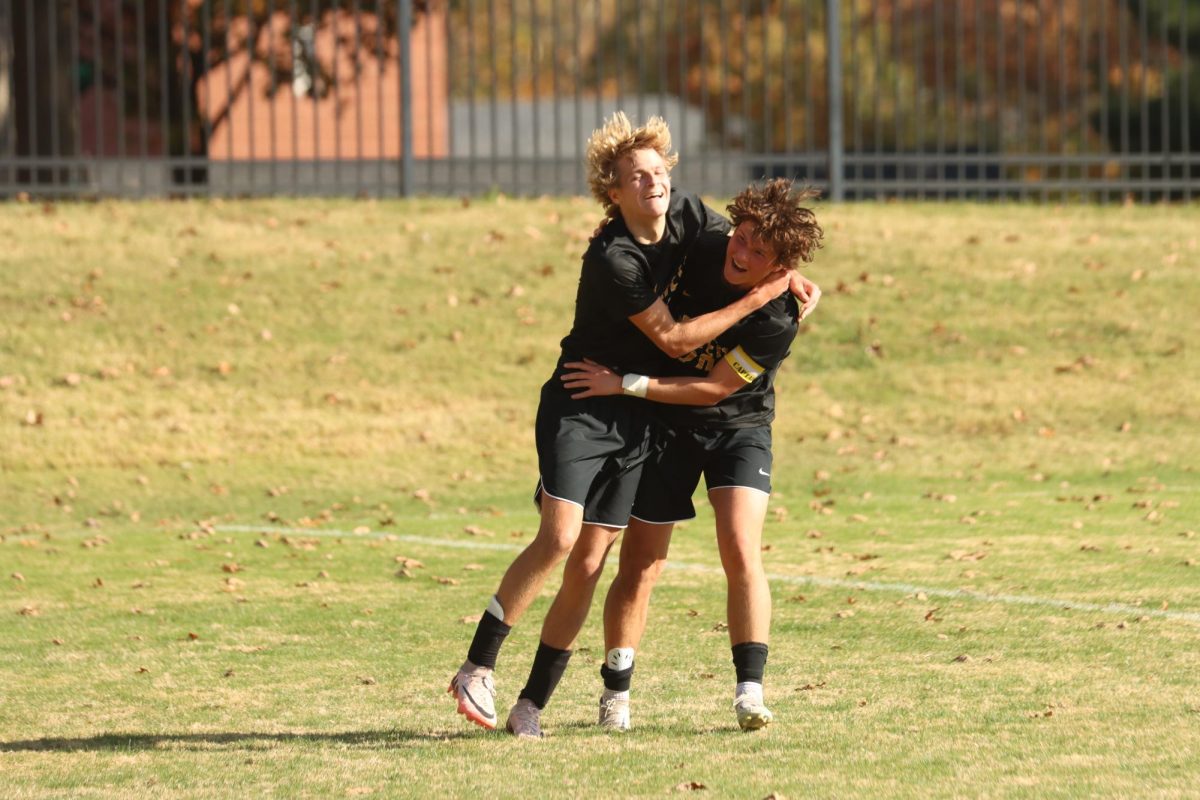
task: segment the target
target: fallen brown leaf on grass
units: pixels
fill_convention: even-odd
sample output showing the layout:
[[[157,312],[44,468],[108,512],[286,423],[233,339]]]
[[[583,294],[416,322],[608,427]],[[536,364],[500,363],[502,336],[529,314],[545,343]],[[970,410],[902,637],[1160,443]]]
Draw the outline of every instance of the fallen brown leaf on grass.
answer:
[[[674,791],[694,791],[705,790],[708,788],[705,784],[695,781],[685,781],[673,787]]]

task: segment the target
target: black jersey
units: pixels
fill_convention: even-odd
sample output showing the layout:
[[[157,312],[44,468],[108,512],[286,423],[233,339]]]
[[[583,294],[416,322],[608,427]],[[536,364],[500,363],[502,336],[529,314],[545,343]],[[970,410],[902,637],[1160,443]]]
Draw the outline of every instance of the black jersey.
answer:
[[[779,365],[787,356],[798,329],[798,305],[791,293],[785,293],[741,320],[711,342],[677,359],[662,357],[653,376],[704,376],[722,359],[726,360],[748,384],[713,406],[703,407],[655,403],[656,416],[665,424],[676,427],[742,428],[769,424],[775,416],[774,381]],[[710,232],[702,235],[670,281],[664,297],[673,317],[678,320],[700,316],[728,305],[745,292],[724,281],[723,272],[729,236]]]
[[[564,362],[581,360],[586,357],[620,372],[649,372],[663,354],[628,318],[646,310],[661,296],[675,267],[685,259],[701,232],[708,231],[723,235],[731,227],[725,218],[705,206],[698,196],[673,189],[670,198],[665,235],[653,245],[638,244],[618,214],[591,243],[584,255],[577,292],[573,327],[561,343],[561,355],[553,380],[557,381]]]

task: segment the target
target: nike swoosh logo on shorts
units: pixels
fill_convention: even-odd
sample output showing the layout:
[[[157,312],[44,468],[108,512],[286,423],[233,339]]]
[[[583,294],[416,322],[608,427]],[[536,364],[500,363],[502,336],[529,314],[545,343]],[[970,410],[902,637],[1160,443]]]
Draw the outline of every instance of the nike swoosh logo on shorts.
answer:
[[[760,467],[758,470],[759,474],[768,477],[770,477],[770,473],[763,471]]]

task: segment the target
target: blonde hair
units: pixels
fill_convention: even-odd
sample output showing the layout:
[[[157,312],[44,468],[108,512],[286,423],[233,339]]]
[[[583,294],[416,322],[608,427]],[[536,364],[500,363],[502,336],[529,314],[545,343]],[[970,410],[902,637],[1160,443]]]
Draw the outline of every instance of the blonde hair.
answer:
[[[609,216],[614,215],[616,208],[608,193],[618,184],[618,165],[621,159],[638,150],[650,149],[656,151],[663,159],[668,170],[674,167],[678,160],[678,155],[671,152],[671,135],[666,122],[659,116],[651,116],[642,127],[634,128],[624,112],[618,111],[590,135],[587,143],[586,158],[588,170],[588,182],[591,193],[602,205]]]

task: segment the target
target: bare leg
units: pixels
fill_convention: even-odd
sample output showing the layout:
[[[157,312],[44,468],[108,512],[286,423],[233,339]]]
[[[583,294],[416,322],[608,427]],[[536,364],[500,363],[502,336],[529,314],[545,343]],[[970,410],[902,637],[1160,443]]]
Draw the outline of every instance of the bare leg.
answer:
[[[554,648],[564,650],[571,649],[587,618],[596,586],[604,568],[606,556],[620,533],[620,529],[585,524],[564,568],[562,584],[547,614],[542,627],[541,641]]]
[[[665,564],[673,528],[673,524],[654,524],[632,519],[622,542],[618,572],[609,589],[605,602],[604,619],[606,652],[614,648],[636,648],[645,630],[650,595]]]
[[[769,498],[766,494],[752,489],[738,488],[720,488],[708,493],[716,516],[716,527],[719,551],[728,584],[727,615],[731,645],[749,642],[768,643],[771,612],[771,597],[761,558],[761,536]]]
[[[541,590],[552,571],[571,551],[580,533],[582,524],[583,510],[580,506],[543,495],[541,502],[541,522],[536,537],[514,560],[503,577],[496,594],[504,613],[503,622],[510,626],[515,625],[528,609]]]

